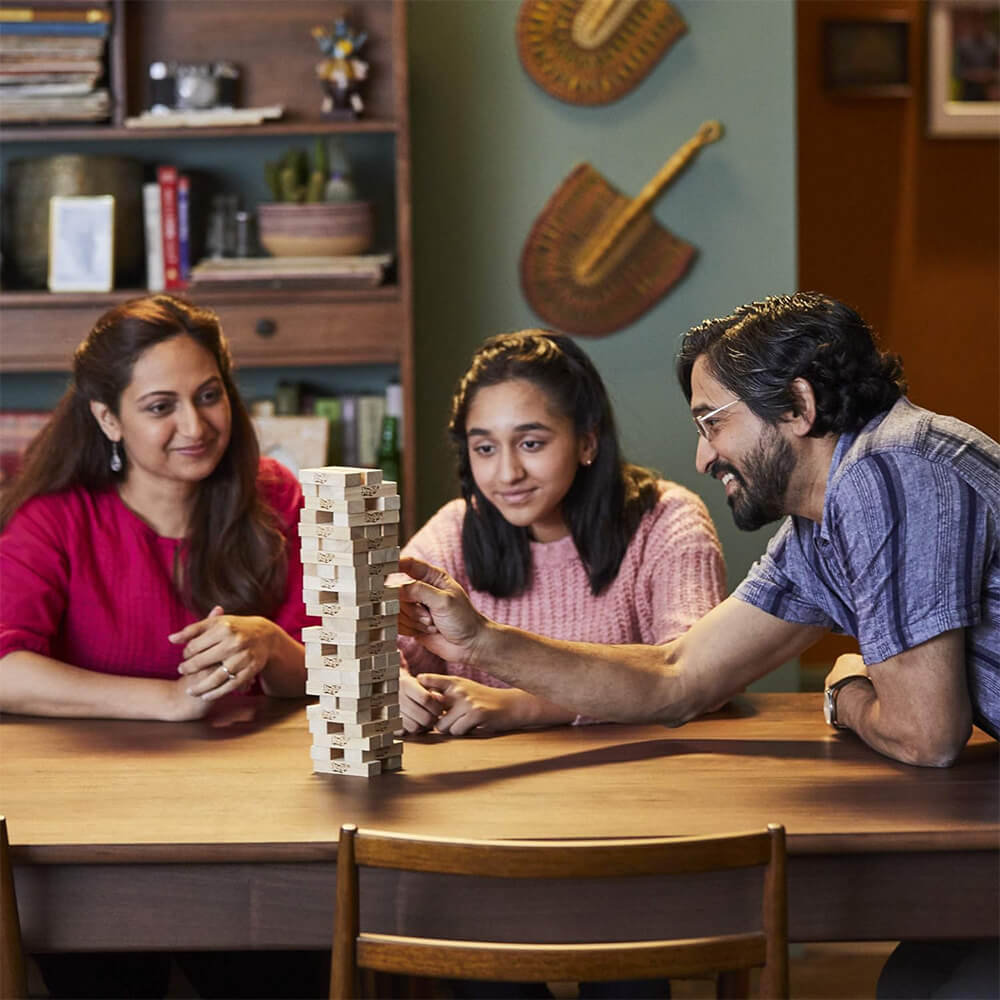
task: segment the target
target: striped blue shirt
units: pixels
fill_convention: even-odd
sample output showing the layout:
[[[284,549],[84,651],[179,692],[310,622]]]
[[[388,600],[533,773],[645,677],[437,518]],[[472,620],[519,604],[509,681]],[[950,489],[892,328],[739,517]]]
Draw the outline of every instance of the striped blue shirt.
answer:
[[[821,524],[799,516],[788,517],[736,591],[734,596],[783,620],[825,627],[857,637],[865,663],[878,663],[952,629],[965,628],[967,677],[976,724],[1000,739],[1000,445],[980,431],[956,419],[932,413],[902,399],[858,432],[840,436],[829,471]]]

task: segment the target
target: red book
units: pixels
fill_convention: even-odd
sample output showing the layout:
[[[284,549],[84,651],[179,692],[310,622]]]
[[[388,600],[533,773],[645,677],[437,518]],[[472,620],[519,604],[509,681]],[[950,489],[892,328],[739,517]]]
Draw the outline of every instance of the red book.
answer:
[[[176,167],[163,165],[157,168],[157,179],[160,187],[162,222],[164,274],[164,286],[167,291],[183,289],[185,285],[180,269],[179,223],[178,208],[178,172]]]

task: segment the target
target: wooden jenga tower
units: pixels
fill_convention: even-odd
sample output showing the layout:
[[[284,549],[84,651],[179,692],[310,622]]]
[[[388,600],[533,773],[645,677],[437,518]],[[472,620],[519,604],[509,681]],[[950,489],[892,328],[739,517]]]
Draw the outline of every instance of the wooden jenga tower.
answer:
[[[322,618],[322,625],[303,628],[308,694],[319,696],[319,703],[307,709],[313,741],[311,751],[314,771],[370,777],[381,772],[401,769],[402,742],[394,739],[394,730],[400,728],[399,683],[400,659],[395,640],[398,633],[399,588],[385,586],[386,576],[398,570],[400,503],[394,482],[383,482],[381,470],[340,467],[302,469],[299,474],[305,499],[299,527],[304,574],[302,591],[308,614]]]

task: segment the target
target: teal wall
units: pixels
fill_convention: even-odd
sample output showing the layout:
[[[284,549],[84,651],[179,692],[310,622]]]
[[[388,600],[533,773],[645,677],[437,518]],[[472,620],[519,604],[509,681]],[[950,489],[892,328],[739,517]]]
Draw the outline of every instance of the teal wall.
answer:
[[[638,87],[617,103],[597,108],[571,107],[542,92],[522,70],[515,47],[516,0],[413,0],[409,5],[415,271],[416,385],[420,466],[419,515],[424,519],[456,491],[443,431],[452,389],[477,343],[492,333],[538,324],[519,290],[517,264],[522,244],[538,211],[576,162],[588,161],[623,192],[635,194],[704,119],[717,118],[727,127],[724,140],[708,148],[659,200],[654,213],[661,222],[699,248],[700,256],[685,280],[634,325],[607,338],[584,341],[611,391],[627,456],[695,489],[708,503],[723,542],[732,587],[767,543],[768,530],[746,535],[735,530],[719,486],[694,472],[695,435],[671,367],[681,334],[692,324],[750,299],[794,288],[795,272],[794,14],[791,0],[675,0],[690,29]],[[3,379],[4,406],[51,405],[66,377],[17,375]],[[252,202],[260,179],[238,161],[236,143],[220,168]],[[242,372],[248,397],[267,392],[278,372]],[[347,388],[385,373],[339,372],[335,387]],[[196,164],[219,150],[186,150]],[[788,672],[771,683],[795,686]],[[166,154],[162,147],[148,151],[151,162]],[[282,377],[311,377],[291,370]]]
[[[753,298],[794,289],[795,276],[794,14],[790,0],[675,0],[690,29],[638,87],[617,103],[591,109],[562,103],[537,87],[520,66],[514,36],[519,4],[511,0],[420,0],[409,5],[415,258],[416,363],[421,515],[426,516],[456,491],[448,454],[441,444],[452,389],[476,345],[488,334],[539,324],[520,293],[517,268],[521,247],[536,215],[575,163],[586,160],[622,191],[634,195],[704,119],[718,118],[726,128],[725,139],[707,149],[658,201],[654,213],[660,222],[699,248],[700,256],[686,278],[633,326],[602,339],[583,341],[610,388],[627,456],[695,489],[707,501],[722,538],[732,587],[764,548],[769,530],[748,534],[736,531],[719,485],[694,473],[695,434],[671,366],[681,336],[689,326]]]

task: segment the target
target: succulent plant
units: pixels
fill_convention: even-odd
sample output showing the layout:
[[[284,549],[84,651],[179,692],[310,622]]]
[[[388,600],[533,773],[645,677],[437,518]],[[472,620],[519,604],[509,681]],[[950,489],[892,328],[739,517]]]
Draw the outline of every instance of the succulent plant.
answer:
[[[297,203],[314,203],[324,201],[329,169],[329,162],[326,148],[322,138],[317,138],[315,143],[313,165],[310,170],[308,154],[302,149],[289,149],[280,160],[264,163],[265,178],[274,202]]]

